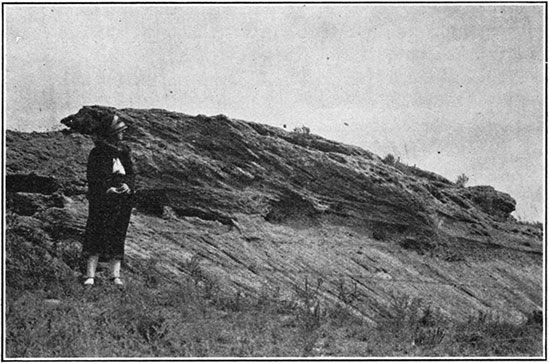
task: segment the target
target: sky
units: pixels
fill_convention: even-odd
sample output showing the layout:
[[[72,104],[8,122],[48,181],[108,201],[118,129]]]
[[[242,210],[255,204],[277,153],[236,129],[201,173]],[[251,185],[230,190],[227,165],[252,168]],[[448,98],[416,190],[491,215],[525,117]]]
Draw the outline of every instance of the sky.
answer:
[[[60,119],[79,110],[84,105],[102,105],[120,108],[160,108],[189,114],[224,115],[229,117],[291,129],[305,125],[316,135],[367,149],[382,157],[391,153],[405,163],[437,173],[453,181],[463,173],[469,177],[468,185],[490,185],[513,196],[517,202],[516,217],[529,221],[544,221],[545,123],[545,9],[543,4],[402,4],[339,4],[161,5],[101,4],[57,5],[4,4],[4,128],[23,131],[42,131],[60,128]]]

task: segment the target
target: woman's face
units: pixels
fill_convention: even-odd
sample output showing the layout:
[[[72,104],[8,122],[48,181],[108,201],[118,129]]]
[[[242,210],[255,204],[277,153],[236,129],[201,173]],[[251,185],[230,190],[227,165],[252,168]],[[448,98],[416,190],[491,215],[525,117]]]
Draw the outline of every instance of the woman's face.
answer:
[[[122,141],[123,139],[124,130],[115,134],[111,135],[111,139],[114,141]]]

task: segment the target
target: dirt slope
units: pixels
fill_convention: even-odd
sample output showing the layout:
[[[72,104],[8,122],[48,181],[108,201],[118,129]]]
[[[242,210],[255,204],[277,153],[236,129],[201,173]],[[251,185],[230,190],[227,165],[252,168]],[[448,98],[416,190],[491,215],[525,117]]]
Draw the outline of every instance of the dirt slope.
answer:
[[[127,241],[127,269],[135,269],[144,261],[156,261],[165,278],[176,279],[189,272],[183,265],[194,257],[199,259],[205,283],[214,282],[229,294],[266,295],[279,300],[292,300],[297,293],[316,292],[324,304],[345,303],[368,320],[388,313],[395,294],[419,297],[458,321],[479,311],[493,312],[510,321],[520,321],[542,306],[542,229],[538,226],[518,223],[510,214],[516,206],[513,198],[488,186],[462,188],[438,175],[398,163],[386,164],[377,156],[360,148],[341,144],[310,134],[291,132],[261,124],[229,119],[223,115],[211,117],[193,116],[162,110],[117,109],[99,106],[87,106],[63,121],[69,125],[116,112],[131,125],[127,138],[137,167],[139,191]],[[44,242],[75,250],[79,249],[87,212],[85,167],[87,156],[94,144],[90,137],[71,132],[25,133],[6,131],[6,186],[8,211],[21,230],[42,234]],[[56,262],[76,270],[79,262],[64,260]]]

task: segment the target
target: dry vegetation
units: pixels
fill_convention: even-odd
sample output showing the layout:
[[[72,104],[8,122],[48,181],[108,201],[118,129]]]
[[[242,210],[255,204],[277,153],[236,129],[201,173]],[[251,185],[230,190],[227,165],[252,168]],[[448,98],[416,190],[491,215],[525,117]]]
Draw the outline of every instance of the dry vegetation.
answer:
[[[41,245],[42,237],[11,228],[8,217],[7,238],[6,357],[295,357],[340,356],[352,357],[421,356],[542,356],[542,316],[533,316],[530,320],[518,325],[503,322],[496,317],[481,314],[461,323],[451,321],[419,299],[396,295],[392,297],[392,315],[380,316],[375,327],[354,314],[350,306],[356,303],[351,292],[344,301],[350,302],[326,307],[319,304],[315,287],[305,281],[302,286],[297,286],[293,302],[281,300],[276,291],[265,290],[259,297],[249,298],[243,293],[228,296],[223,294],[216,281],[209,280],[201,271],[200,260],[194,257],[182,264],[188,278],[177,282],[165,280],[156,269],[156,260],[129,261],[126,288],[118,289],[101,280],[94,288],[87,290],[82,287],[78,272],[68,267],[77,263],[77,251],[66,247]],[[131,272],[136,269],[142,271],[139,275]]]

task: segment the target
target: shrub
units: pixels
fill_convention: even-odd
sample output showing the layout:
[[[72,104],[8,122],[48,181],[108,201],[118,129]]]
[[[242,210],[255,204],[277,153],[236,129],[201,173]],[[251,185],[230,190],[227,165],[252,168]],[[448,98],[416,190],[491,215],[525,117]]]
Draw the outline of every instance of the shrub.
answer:
[[[493,356],[534,356],[542,353],[542,323],[531,319],[521,324],[514,324],[503,321],[493,314],[480,312],[477,316],[472,316],[467,322],[456,324],[453,328],[453,335],[452,340],[447,348],[451,349],[451,354],[458,350],[462,355]]]
[[[457,187],[464,188],[469,180],[469,177],[463,173],[464,174],[462,174],[458,176],[456,181],[455,184]]]
[[[321,324],[321,319],[323,314],[320,301],[319,292],[324,280],[320,279],[317,280],[316,288],[310,285],[306,277],[305,283],[303,288],[298,285],[294,286],[296,297],[299,301],[296,312],[296,316],[305,332],[303,333],[310,333],[318,328]]]
[[[390,165],[395,165],[396,161],[396,159],[394,155],[392,154],[387,154],[382,160],[385,164]]]
[[[303,127],[298,127],[294,128],[293,132],[296,133],[309,135],[311,132],[310,128],[305,126],[301,126]]]

